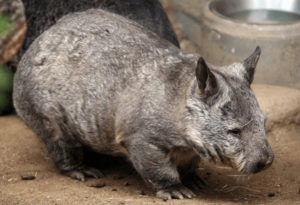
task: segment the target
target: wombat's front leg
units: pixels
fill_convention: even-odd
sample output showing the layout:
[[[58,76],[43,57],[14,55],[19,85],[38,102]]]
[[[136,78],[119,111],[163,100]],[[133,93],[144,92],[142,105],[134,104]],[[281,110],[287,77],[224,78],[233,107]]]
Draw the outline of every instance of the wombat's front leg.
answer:
[[[147,142],[142,142],[142,138],[137,137],[137,138],[132,140],[128,145],[127,149],[130,155],[130,159],[136,169],[146,182],[148,184],[156,191],[156,196],[163,199],[168,200],[175,198],[180,199],[187,198],[191,198],[195,196],[195,194],[181,183],[180,177],[176,167],[168,158],[166,153],[156,146],[152,144],[148,144]]]

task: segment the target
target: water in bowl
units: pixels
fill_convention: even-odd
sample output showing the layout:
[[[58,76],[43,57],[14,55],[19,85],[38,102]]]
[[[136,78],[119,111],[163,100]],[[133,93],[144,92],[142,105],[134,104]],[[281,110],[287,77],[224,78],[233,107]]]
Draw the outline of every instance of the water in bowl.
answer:
[[[262,9],[260,10],[245,10],[236,12],[229,14],[228,13],[228,17],[241,21],[253,24],[283,24],[292,23],[300,20],[300,14],[282,11],[274,10],[266,10]]]

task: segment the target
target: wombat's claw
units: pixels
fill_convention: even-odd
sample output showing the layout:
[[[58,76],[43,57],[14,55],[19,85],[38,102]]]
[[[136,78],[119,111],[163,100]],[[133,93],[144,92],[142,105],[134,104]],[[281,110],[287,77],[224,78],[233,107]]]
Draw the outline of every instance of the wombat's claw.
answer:
[[[156,196],[165,200],[171,200],[173,198],[177,199],[192,198],[196,196],[191,190],[182,185],[176,185],[178,186],[173,186],[166,189],[160,190],[156,192]]]
[[[84,167],[86,168],[82,168],[75,170],[67,172],[65,174],[74,179],[80,180],[81,181],[85,181],[85,176],[87,176],[95,178],[100,178],[104,176],[103,173],[98,170],[94,168],[90,168]]]

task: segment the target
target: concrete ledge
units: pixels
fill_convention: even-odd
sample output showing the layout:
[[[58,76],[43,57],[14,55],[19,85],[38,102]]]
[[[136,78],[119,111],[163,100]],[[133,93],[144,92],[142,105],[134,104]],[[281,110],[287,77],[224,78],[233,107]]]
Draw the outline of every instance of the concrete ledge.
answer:
[[[285,87],[255,84],[251,87],[254,91],[259,102],[261,108],[266,114],[268,119],[266,125],[267,131],[271,131],[274,128],[278,126],[285,126],[294,123],[300,125],[300,90]]]

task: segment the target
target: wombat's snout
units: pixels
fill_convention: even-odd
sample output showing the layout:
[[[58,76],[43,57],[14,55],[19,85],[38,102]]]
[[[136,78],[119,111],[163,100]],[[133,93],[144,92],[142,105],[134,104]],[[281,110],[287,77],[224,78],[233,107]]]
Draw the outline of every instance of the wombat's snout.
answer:
[[[272,151],[271,151],[267,153],[266,153],[264,157],[254,165],[254,168],[253,173],[256,173],[268,168],[269,167],[270,167],[274,159],[274,155]]]

